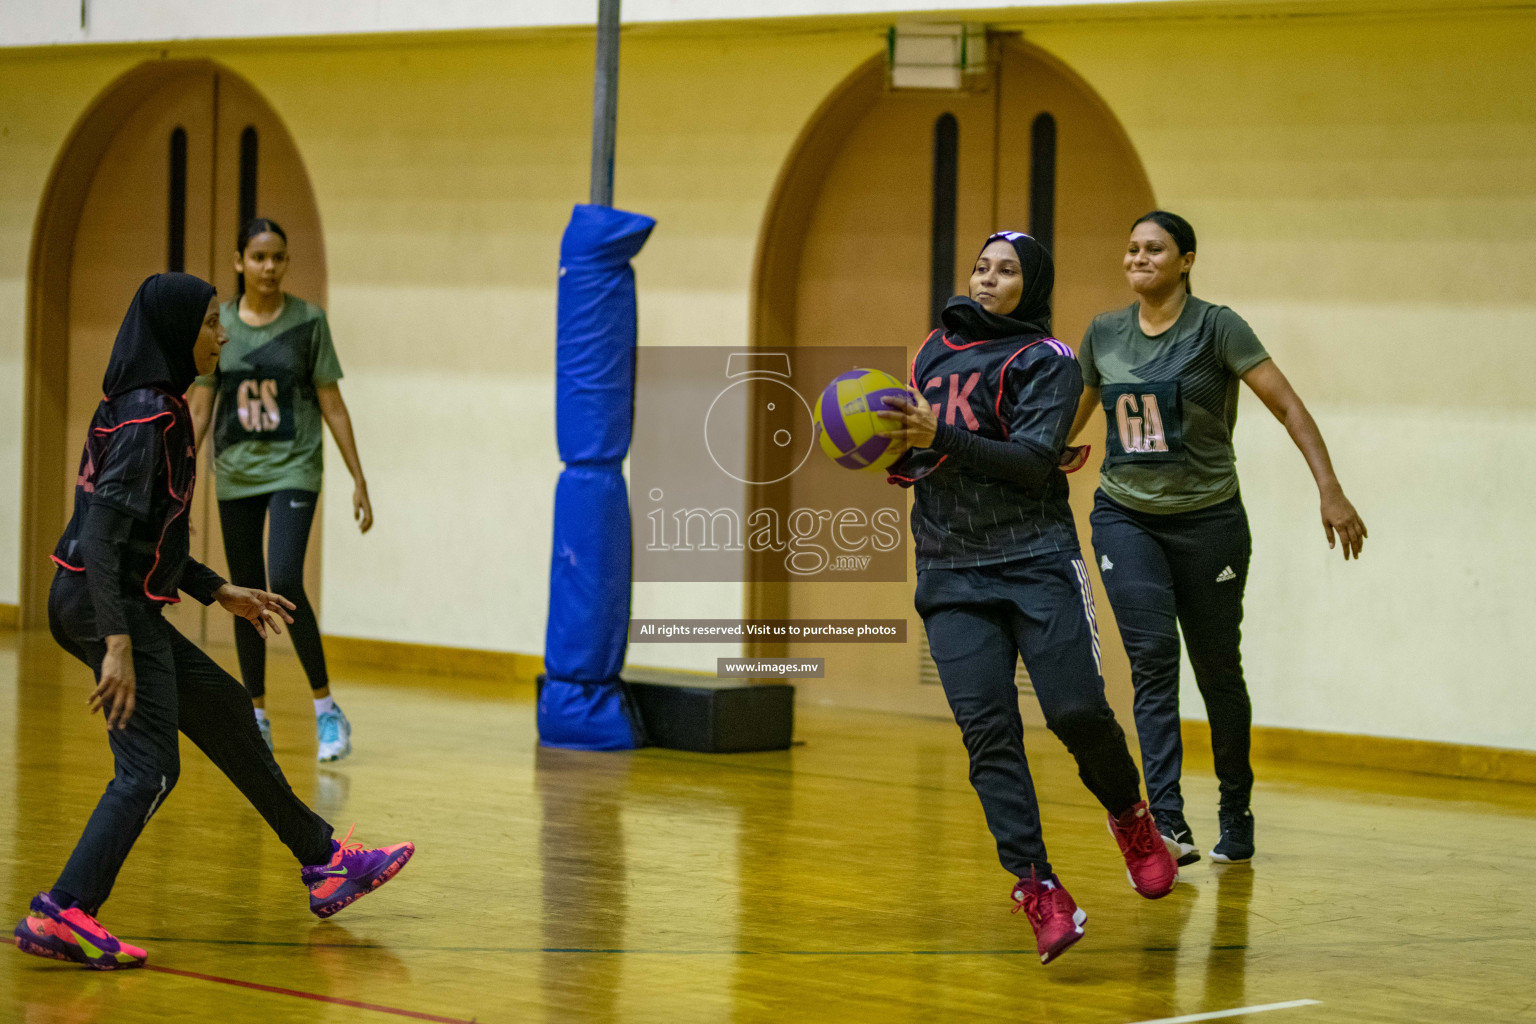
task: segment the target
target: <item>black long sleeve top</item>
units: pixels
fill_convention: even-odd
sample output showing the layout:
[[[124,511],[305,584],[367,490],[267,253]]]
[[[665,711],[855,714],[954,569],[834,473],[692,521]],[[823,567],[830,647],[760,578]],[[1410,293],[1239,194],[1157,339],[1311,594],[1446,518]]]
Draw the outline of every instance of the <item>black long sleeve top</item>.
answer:
[[[186,404],[178,397],[151,387],[127,392],[100,404],[90,426],[76,484],[74,513],[52,557],[65,570],[84,574],[91,590],[98,637],[127,633],[126,600],[176,603],[180,590],[209,605],[225,580],[190,556],[187,516],[195,483],[195,456]]]
[[[140,576],[132,571],[135,519],[116,506],[104,503],[94,503],[89,507],[77,550],[80,554],[94,609],[97,633],[102,637],[128,633],[125,601],[134,599],[141,582]],[[226,581],[207,566],[189,557],[185,562],[179,582],[179,589],[205,605],[210,605],[219,589]]]
[[[989,476],[1008,481],[1032,490],[1044,485],[1052,471],[1058,468],[1058,457],[1045,449],[1026,440],[995,440],[940,422],[931,449],[952,456],[958,461]]]
[[[918,570],[977,567],[1078,548],[1065,477],[1060,466],[1082,386],[1081,373],[1071,349],[1054,339],[1025,336],[974,341],[937,330],[917,353],[908,383],[925,394],[939,422],[930,447],[910,450],[890,468],[890,482],[916,489],[912,520]]]

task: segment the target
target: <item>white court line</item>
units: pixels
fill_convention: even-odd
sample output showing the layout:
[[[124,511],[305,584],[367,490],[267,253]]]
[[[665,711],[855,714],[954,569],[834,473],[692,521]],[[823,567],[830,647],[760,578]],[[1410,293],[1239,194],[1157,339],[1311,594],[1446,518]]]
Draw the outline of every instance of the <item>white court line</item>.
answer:
[[[1213,1020],[1247,1014],[1322,1004],[1318,1000],[1302,999],[1291,1001],[1245,1007],[1240,1008],[1135,1022],[1135,1024],[1191,1024],[1195,1022]]]

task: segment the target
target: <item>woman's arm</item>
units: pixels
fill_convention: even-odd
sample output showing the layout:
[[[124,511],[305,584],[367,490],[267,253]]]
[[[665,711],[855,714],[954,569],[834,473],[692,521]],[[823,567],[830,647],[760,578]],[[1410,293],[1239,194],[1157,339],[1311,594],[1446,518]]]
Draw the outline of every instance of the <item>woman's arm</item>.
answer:
[[[1016,483],[1032,490],[1042,486],[1048,479],[1051,472],[1059,467],[1059,459],[1025,441],[1001,441],[985,438],[951,425],[939,424],[932,447],[936,451],[953,455],[963,463],[990,476]]]
[[[1061,464],[1069,407],[1052,397],[1059,394],[1068,402],[1081,386],[1081,378],[1073,360],[1056,357],[1033,364],[1024,379],[1006,428],[1010,440],[992,440],[948,424],[940,424],[930,404],[920,391],[909,391],[910,399],[888,397],[884,400],[889,410],[876,415],[892,425],[886,432],[899,444],[932,448],[990,476],[1034,489],[1042,485]]]
[[[188,390],[187,401],[192,421],[195,447],[200,450],[210,424],[214,397],[214,388],[195,384]]]
[[[337,384],[317,386],[316,391],[321,413],[331,431],[354,482],[353,511],[361,532],[366,533],[371,528],[373,517],[365,479],[357,452],[350,416]]]
[[[1069,434],[1069,443],[1075,441],[1095,411],[1101,404],[1101,393],[1099,388],[1085,386],[1077,408]]]
[[[235,586],[224,579],[213,570],[196,559],[187,558],[178,587],[204,605],[210,605],[215,602],[233,615],[249,620],[264,640],[271,632],[279,634],[283,631],[277,620],[293,623],[290,612],[296,605],[280,595],[262,590]]]
[[[219,590],[226,584],[226,580],[209,567],[188,556],[178,582],[178,589],[206,606],[213,603]]]
[[[1345,495],[1333,469],[1326,445],[1316,424],[1301,400],[1273,360],[1268,359],[1243,374],[1242,378],[1286,429],[1308,464],[1319,489],[1322,521],[1330,549],[1335,546],[1335,532],[1342,543],[1344,559],[1358,558],[1367,535],[1365,524]]]

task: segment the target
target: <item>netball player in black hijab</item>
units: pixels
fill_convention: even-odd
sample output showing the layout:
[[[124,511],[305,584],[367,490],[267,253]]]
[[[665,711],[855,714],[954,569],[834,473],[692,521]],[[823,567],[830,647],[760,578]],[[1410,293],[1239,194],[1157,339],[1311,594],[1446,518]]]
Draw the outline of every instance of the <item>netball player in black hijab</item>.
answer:
[[[916,488],[912,520],[918,572],[915,606],[923,618],[934,660],[970,757],[970,774],[1004,867],[1018,877],[1012,897],[1032,922],[1042,963],[1048,963],[1082,936],[1085,917],[1055,874],[1047,857],[1036,799],[1025,753],[1014,666],[1022,655],[1049,727],[1074,755],[1081,779],[1105,808],[1136,891],[1155,900],[1172,890],[1178,875],[1141,797],[1139,773],[1104,693],[1092,596],[1077,540],[1062,466],[1083,377],[1071,349],[1049,336],[1054,269],[1049,252],[1029,235],[1005,231],[988,238],[971,273],[969,295],[952,298],[943,312],[943,329],[934,331],[916,354],[909,383],[914,401],[891,400],[894,439],[912,447],[892,468],[891,481]]]
[[[332,827],[295,797],[259,735],[245,689],[165,620],[162,610],[183,591],[206,605],[215,602],[263,632],[280,629],[293,605],[274,593],[233,586],[189,556],[188,512],[196,479],[190,419],[183,395],[195,376],[215,367],[224,337],[213,286],[187,274],[159,274],[141,284],[119,331],[103,382],[103,396],[88,430],[76,486],[73,515],[52,557],[59,567],[49,595],[49,627],[60,646],[93,669],[97,682],[87,706],[105,717],[116,770],[56,884],[31,901],[30,913],[13,932],[17,946],[28,953],[105,969],[141,966],[148,954],[111,936],[95,919],[140,832],[173,788],[179,773],[178,730],[184,733],[224,772],[298,858],[315,914],[327,917],[397,872],[415,849],[410,843],[369,851],[331,839]],[[209,857],[245,855],[237,850],[209,852]]]

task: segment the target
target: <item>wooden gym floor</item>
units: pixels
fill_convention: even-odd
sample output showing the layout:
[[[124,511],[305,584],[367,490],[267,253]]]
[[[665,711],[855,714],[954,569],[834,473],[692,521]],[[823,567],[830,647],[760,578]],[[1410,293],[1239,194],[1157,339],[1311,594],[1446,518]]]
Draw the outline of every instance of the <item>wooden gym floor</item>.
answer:
[[[291,658],[273,658],[272,697],[279,758],[299,794],[368,843],[414,839],[419,854],[396,880],[326,923],[312,918],[292,859],[226,781],[186,742],[182,780],[128,861],[102,922],[150,950],[152,970],[100,974],[0,949],[0,1020],[42,1024],[86,1022],[555,1022],[1004,1021],[1117,1024],[1204,1014],[1276,1024],[1536,1021],[1536,788],[1293,765],[1261,765],[1255,805],[1261,854],[1251,867],[1189,866],[1172,896],[1153,904],[1134,895],[1098,812],[1053,737],[1029,736],[1054,863],[1089,917],[1087,938],[1049,969],[1038,964],[1028,923],[1008,912],[1010,880],[995,862],[954,725],[946,721],[802,707],[793,751],[717,758],[651,749],[630,755],[537,750],[530,691],[478,682],[366,672],[339,672],[335,690],[355,726],[356,754],[336,767],[316,766],[308,696]],[[34,892],[51,884],[111,770],[100,721],[84,714],[87,674],[42,636],[0,634],[0,907],[10,928]],[[1214,840],[1214,780],[1198,765],[1186,777],[1191,821],[1203,846]],[[1296,1003],[1234,1016],[1220,1011]]]

